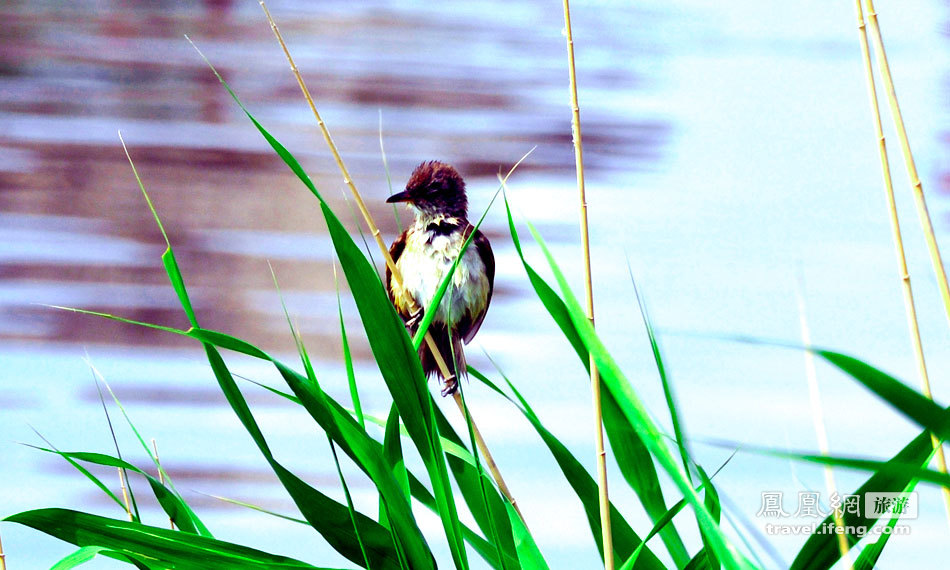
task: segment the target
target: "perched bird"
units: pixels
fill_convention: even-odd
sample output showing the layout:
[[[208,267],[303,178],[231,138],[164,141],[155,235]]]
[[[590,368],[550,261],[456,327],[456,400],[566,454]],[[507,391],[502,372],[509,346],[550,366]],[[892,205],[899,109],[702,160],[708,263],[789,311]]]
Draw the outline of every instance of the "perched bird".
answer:
[[[404,191],[388,197],[387,203],[407,202],[415,212],[415,220],[392,244],[389,251],[402,278],[401,285],[394,280],[388,266],[386,273],[387,294],[413,334],[421,320],[422,314],[457,257],[464,242],[473,231],[474,236],[455,272],[429,328],[440,353],[453,373],[443,380],[443,396],[457,391],[457,377],[467,372],[462,344],[470,342],[482,324],[492,296],[495,268],[494,257],[488,239],[467,220],[467,200],[464,181],[454,167],[436,160],[421,163],[413,172]],[[427,377],[435,373],[442,374],[427,344],[423,343],[418,353]],[[419,309],[413,311],[411,297]]]

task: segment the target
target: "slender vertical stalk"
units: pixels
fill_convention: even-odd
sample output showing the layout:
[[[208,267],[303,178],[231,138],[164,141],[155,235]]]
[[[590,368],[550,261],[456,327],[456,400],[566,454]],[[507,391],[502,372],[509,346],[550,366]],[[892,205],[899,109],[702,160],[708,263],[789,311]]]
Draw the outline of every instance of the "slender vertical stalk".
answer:
[[[875,52],[890,106],[893,120],[901,146],[905,164],[919,216],[921,225],[924,230],[929,252],[948,319],[950,319],[950,288],[939,250],[930,216],[926,205],[926,201],[913,157],[899,105],[884,46],[877,16],[871,0],[865,0],[868,11],[868,20],[870,24],[875,47]]]
[[[158,465],[160,465],[160,460],[159,455],[157,449],[157,443],[154,437],[150,441],[152,446],[155,462]],[[164,470],[159,467],[158,472],[159,482],[164,485]]]
[[[382,160],[383,165],[386,176],[388,188],[391,196],[393,193],[392,181],[386,153],[384,146],[382,119],[382,111],[380,108],[379,113],[379,141]],[[393,203],[393,212],[394,218],[397,224],[397,230],[401,233],[403,230],[401,219],[397,208],[397,204]]]
[[[909,274],[906,263],[896,207],[875,85],[872,72],[865,20],[860,0],[855,0],[869,93],[877,136],[895,246],[897,252],[908,324],[912,338],[923,393],[932,400],[932,393],[921,341]],[[871,25],[879,71],[882,77],[890,106],[893,120],[898,134],[918,213],[919,220],[922,226],[948,319],[950,319],[950,289],[924,195],[910,147],[909,142],[897,99],[896,92],[885,52],[878,19],[871,0],[865,0],[868,12],[868,20]],[[937,451],[938,468],[942,473],[947,474],[947,462],[942,443],[934,435],[933,443]],[[942,488],[947,515],[950,520],[950,488]]]
[[[332,138],[328,129],[320,115],[300,73],[285,43],[275,22],[266,6],[265,1],[261,0],[260,4],[275,35],[290,65],[292,71],[314,116],[346,184],[349,188],[368,227],[381,251],[395,283],[401,287],[402,276],[381,236],[380,230],[375,223],[352,179]],[[476,436],[476,441],[480,450],[483,454],[494,479],[500,490],[514,506],[516,503],[476,426],[470,411],[466,410],[461,398],[454,398],[463,416],[469,418]],[[452,374],[430,333],[426,333],[425,340],[444,378],[450,378]],[[409,296],[412,311],[420,308],[413,298]]]
[[[563,0],[563,5],[570,85],[572,120],[572,130],[580,210],[580,229],[585,271],[586,312],[592,326],[594,322],[594,311],[589,238],[587,206],[584,177],[583,152],[572,33],[571,26],[569,0]],[[614,570],[614,562],[609,504],[608,485],[602,414],[600,377],[593,356],[590,356],[590,373],[595,426],[595,441],[604,562],[606,570]]]
[[[117,468],[119,476],[121,492],[127,515],[130,521],[134,521],[134,517],[131,509],[129,496],[126,483],[125,474],[121,467]]]
[[[814,353],[807,349],[804,353],[810,404],[813,421],[820,453],[827,456],[829,452],[829,446],[820,393],[818,384]],[[806,314],[804,300],[801,286],[798,296],[798,304],[801,334],[803,346],[808,347],[812,345]],[[847,567],[849,568],[854,564],[849,555],[849,545],[847,537],[844,533],[836,530],[837,542],[841,559],[847,558]],[[826,489],[830,497],[837,495],[837,490],[832,467],[825,465],[824,474]],[[841,511],[835,509],[832,514],[836,527],[845,527]]]
[[[2,542],[0,542],[0,570],[6,570],[6,568],[5,555],[3,551]]]

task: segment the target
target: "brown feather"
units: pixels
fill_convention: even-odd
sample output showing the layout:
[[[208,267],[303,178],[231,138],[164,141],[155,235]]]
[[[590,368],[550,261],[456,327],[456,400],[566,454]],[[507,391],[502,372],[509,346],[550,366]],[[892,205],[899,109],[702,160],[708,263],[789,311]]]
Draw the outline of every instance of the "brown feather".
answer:
[[[480,230],[469,224],[465,231],[466,238],[474,229],[475,235],[469,247],[475,247],[478,254],[485,266],[489,287],[487,297],[484,306],[477,315],[466,315],[466,319],[460,322],[457,329],[465,344],[471,342],[483,322],[492,298],[495,269],[495,262],[492,249],[488,240]],[[468,326],[463,328],[463,324]]]
[[[390,267],[387,263],[385,274],[385,286],[387,294],[404,321],[411,317],[408,308],[409,303],[404,299],[397,299],[396,294],[393,288],[392,277],[392,272]],[[397,263],[399,258],[405,249],[408,230],[404,230],[400,235],[391,245],[389,251],[394,264]]]

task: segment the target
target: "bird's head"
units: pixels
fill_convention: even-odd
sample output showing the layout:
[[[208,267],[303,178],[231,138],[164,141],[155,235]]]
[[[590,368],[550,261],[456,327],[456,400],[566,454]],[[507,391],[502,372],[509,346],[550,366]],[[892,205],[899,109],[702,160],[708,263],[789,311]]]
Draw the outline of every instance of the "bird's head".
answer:
[[[467,214],[467,200],[464,181],[455,168],[448,164],[436,161],[428,161],[421,164],[414,170],[406,186],[405,191],[392,195],[387,199],[387,203],[407,202],[424,214],[443,214],[447,216],[464,218]]]

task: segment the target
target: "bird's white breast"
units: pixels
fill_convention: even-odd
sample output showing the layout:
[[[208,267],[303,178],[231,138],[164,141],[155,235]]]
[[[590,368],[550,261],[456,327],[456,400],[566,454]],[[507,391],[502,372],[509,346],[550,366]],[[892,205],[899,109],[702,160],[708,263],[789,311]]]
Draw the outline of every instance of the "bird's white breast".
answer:
[[[416,226],[410,230],[407,236],[406,246],[397,262],[403,279],[403,285],[422,307],[427,307],[445,276],[449,271],[464,242],[461,230],[445,235]],[[456,270],[433,320],[453,325],[464,315],[484,306],[490,286],[486,274],[486,268],[479,256],[475,244],[470,244]]]

